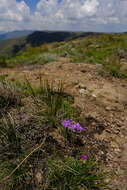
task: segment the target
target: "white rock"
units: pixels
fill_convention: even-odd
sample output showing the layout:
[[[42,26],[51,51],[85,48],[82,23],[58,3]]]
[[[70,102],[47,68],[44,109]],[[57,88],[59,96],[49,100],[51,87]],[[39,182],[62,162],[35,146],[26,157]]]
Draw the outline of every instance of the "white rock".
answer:
[[[98,96],[95,94],[91,94],[93,95],[91,96],[96,98]]]
[[[80,89],[79,92],[81,94],[88,94],[88,90],[82,89]]]
[[[107,111],[111,111],[112,110],[110,106],[109,108],[108,106],[104,109]]]

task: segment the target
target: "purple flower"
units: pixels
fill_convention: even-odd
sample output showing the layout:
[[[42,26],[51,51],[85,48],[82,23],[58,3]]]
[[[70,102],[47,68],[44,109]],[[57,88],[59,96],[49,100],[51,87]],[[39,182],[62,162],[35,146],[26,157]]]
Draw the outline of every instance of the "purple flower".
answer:
[[[68,127],[71,126],[71,121],[69,120],[64,120],[62,123],[64,127]]]
[[[85,129],[81,127],[82,126],[78,123],[76,123],[72,125],[72,129],[76,131],[84,131]]]
[[[85,160],[87,160],[89,158],[88,155],[82,155],[81,154],[80,159]]]
[[[69,120],[63,120],[62,123],[63,126],[67,128],[71,128],[69,129],[76,131],[80,131],[80,132],[85,130],[84,127],[83,129],[79,123],[74,123],[73,121]]]
[[[76,130],[76,124],[72,124],[71,126],[73,130]]]

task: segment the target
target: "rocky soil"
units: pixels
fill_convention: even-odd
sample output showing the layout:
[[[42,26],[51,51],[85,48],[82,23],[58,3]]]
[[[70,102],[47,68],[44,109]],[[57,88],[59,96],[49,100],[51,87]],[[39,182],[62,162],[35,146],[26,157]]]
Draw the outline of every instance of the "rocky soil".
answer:
[[[113,190],[127,190],[127,79],[121,79],[110,77],[104,77],[98,74],[102,66],[100,65],[92,65],[85,63],[69,63],[69,60],[63,58],[56,62],[47,64],[43,66],[38,67],[34,66],[28,66],[23,68],[13,69],[4,69],[0,71],[0,74],[3,74],[7,76],[7,78],[13,81],[18,80],[24,80],[25,75],[36,87],[38,84],[40,74],[43,80],[44,79],[54,80],[56,83],[60,80],[64,81],[65,85],[65,91],[73,95],[75,99],[75,103],[74,103],[77,108],[82,110],[82,115],[86,115],[85,116],[89,123],[87,127],[91,127],[95,125],[95,123],[99,123],[100,128],[98,133],[94,133],[94,138],[96,142],[104,141],[105,144],[104,151],[102,146],[101,153],[105,161],[103,168],[108,174],[106,181],[110,183],[109,187]]]

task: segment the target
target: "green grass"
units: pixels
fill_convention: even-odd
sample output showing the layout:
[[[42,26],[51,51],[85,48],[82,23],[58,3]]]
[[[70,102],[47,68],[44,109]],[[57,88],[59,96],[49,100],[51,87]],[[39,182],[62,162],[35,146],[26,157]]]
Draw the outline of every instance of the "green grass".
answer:
[[[98,167],[97,169],[96,161],[93,159],[89,159],[86,161],[78,160],[71,157],[66,157],[62,160],[56,157],[55,159],[51,158],[48,163],[48,170],[47,179],[48,189],[54,190],[52,189],[61,190],[81,190],[82,188],[88,190],[96,189],[101,190],[102,186],[104,186],[103,179],[104,179],[104,175],[103,174],[98,172]]]
[[[0,57],[3,56],[7,57],[8,58],[12,56],[13,47],[18,44],[18,46],[22,46],[22,43],[23,45],[25,41],[25,37],[19,37],[21,38],[17,38],[5,40],[1,40],[0,43]]]
[[[2,186],[3,190],[16,190],[14,189],[20,190],[24,189],[25,190],[30,189],[28,190],[32,189],[32,183],[31,185],[32,175],[31,177],[29,170],[30,172],[30,168],[28,164],[26,162],[21,168],[17,169],[15,173],[14,173],[12,177],[7,180],[6,178],[6,180],[2,182]],[[17,159],[16,161],[15,159],[15,163],[11,160],[8,161],[4,160],[5,161],[0,161],[0,180],[3,179],[10,174],[10,171],[14,170],[16,167],[18,163]]]
[[[41,65],[45,64],[49,62],[52,62],[57,61],[57,55],[49,53],[45,53],[43,54],[39,54],[27,56],[25,55],[18,56],[11,59],[7,61],[6,65],[8,65],[10,67],[16,66],[21,65],[19,66],[23,65],[21,66],[26,65],[31,65],[36,64]]]

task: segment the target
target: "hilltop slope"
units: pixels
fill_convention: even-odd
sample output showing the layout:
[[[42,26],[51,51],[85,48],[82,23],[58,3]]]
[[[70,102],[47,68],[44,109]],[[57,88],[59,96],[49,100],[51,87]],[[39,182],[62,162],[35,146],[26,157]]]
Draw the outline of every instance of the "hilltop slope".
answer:
[[[127,128],[126,130],[127,122],[127,79],[122,79],[111,77],[103,77],[98,74],[99,65],[93,65],[86,63],[70,63],[69,59],[65,58],[60,58],[59,61],[49,63],[38,68],[36,65],[32,66],[25,66],[24,68],[16,69],[4,69],[0,71],[6,78],[14,83],[19,81],[23,83],[25,76],[33,86],[37,87],[40,82],[40,77],[42,81],[45,80],[53,81],[55,85],[60,81],[64,81],[65,91],[67,94],[71,94],[74,98],[74,106],[80,114],[80,118],[84,118],[86,131],[83,137],[85,138],[83,142],[79,140],[76,145],[78,144],[79,148],[83,152],[89,152],[89,154],[94,154],[94,156],[100,158],[103,163],[103,171],[109,172],[106,178],[106,182],[110,182],[109,187],[110,185],[111,190],[117,190],[115,189],[125,190],[127,185],[126,176],[126,171],[127,157],[126,153],[127,139]],[[31,126],[33,120],[30,119],[32,110],[31,99],[27,97],[28,98],[24,99],[25,105],[19,113],[13,110],[14,114],[21,114],[14,117],[18,119],[19,124],[24,127],[21,129],[25,131],[24,126],[31,127],[29,134],[27,138],[26,144],[28,143],[30,138],[34,139],[38,134],[35,130],[41,130],[40,134],[42,133],[41,129],[33,129]],[[66,150],[66,146],[65,146],[61,136],[58,135],[57,129],[54,133],[50,133],[51,137],[56,141],[63,151],[71,151],[69,148]],[[39,172],[38,168],[36,172]],[[37,117],[40,118],[39,114]],[[33,140],[29,142],[33,142]]]
[[[17,190],[28,189],[42,189],[46,190],[53,189],[59,190],[72,189],[80,190],[84,189],[91,190],[110,190],[126,190],[127,185],[126,176],[127,154],[126,155],[127,139],[127,42],[127,34],[96,34],[85,37],[75,34],[74,39],[72,34],[60,33],[56,36],[52,35],[54,33],[47,32],[40,37],[34,33],[31,38],[22,40],[20,45],[17,44],[12,47],[13,56],[0,58],[0,133],[0,189],[4,190],[11,189]],[[47,43],[44,42],[43,36],[47,37]],[[107,187],[103,186],[105,183],[109,183]],[[103,177],[104,171],[106,173]]]
[[[91,32],[86,33],[80,32],[59,32],[39,31],[33,32],[33,33],[29,31],[25,32],[26,31],[20,33],[20,32],[13,32],[8,34],[4,34],[3,37],[1,35],[1,39],[3,38],[7,40],[1,40],[0,43],[0,55],[3,55],[4,52],[4,56],[8,55],[9,52],[9,55],[15,55],[19,52],[24,50],[28,46],[33,47],[37,47],[44,44],[54,42],[58,42],[75,39],[81,37],[85,37],[90,35],[94,35],[95,34]],[[28,33],[29,35],[26,34]],[[14,37],[15,35],[15,39]],[[30,34],[31,33],[33,34]],[[23,37],[20,37],[21,36]]]
[[[18,43],[14,45],[14,42],[11,50],[12,57],[11,55],[8,59],[1,59],[0,65],[5,66],[7,65],[11,67],[18,66],[34,64],[42,65],[43,64],[54,61],[61,57],[65,57],[70,58],[70,61],[75,62],[85,62],[93,64],[98,64],[104,66],[99,71],[101,75],[111,75],[115,77],[127,77],[127,34],[103,34],[79,33],[45,32],[40,33],[36,32],[26,37],[28,38],[23,39]],[[7,50],[4,47],[3,50]],[[4,46],[7,47],[7,44]]]

